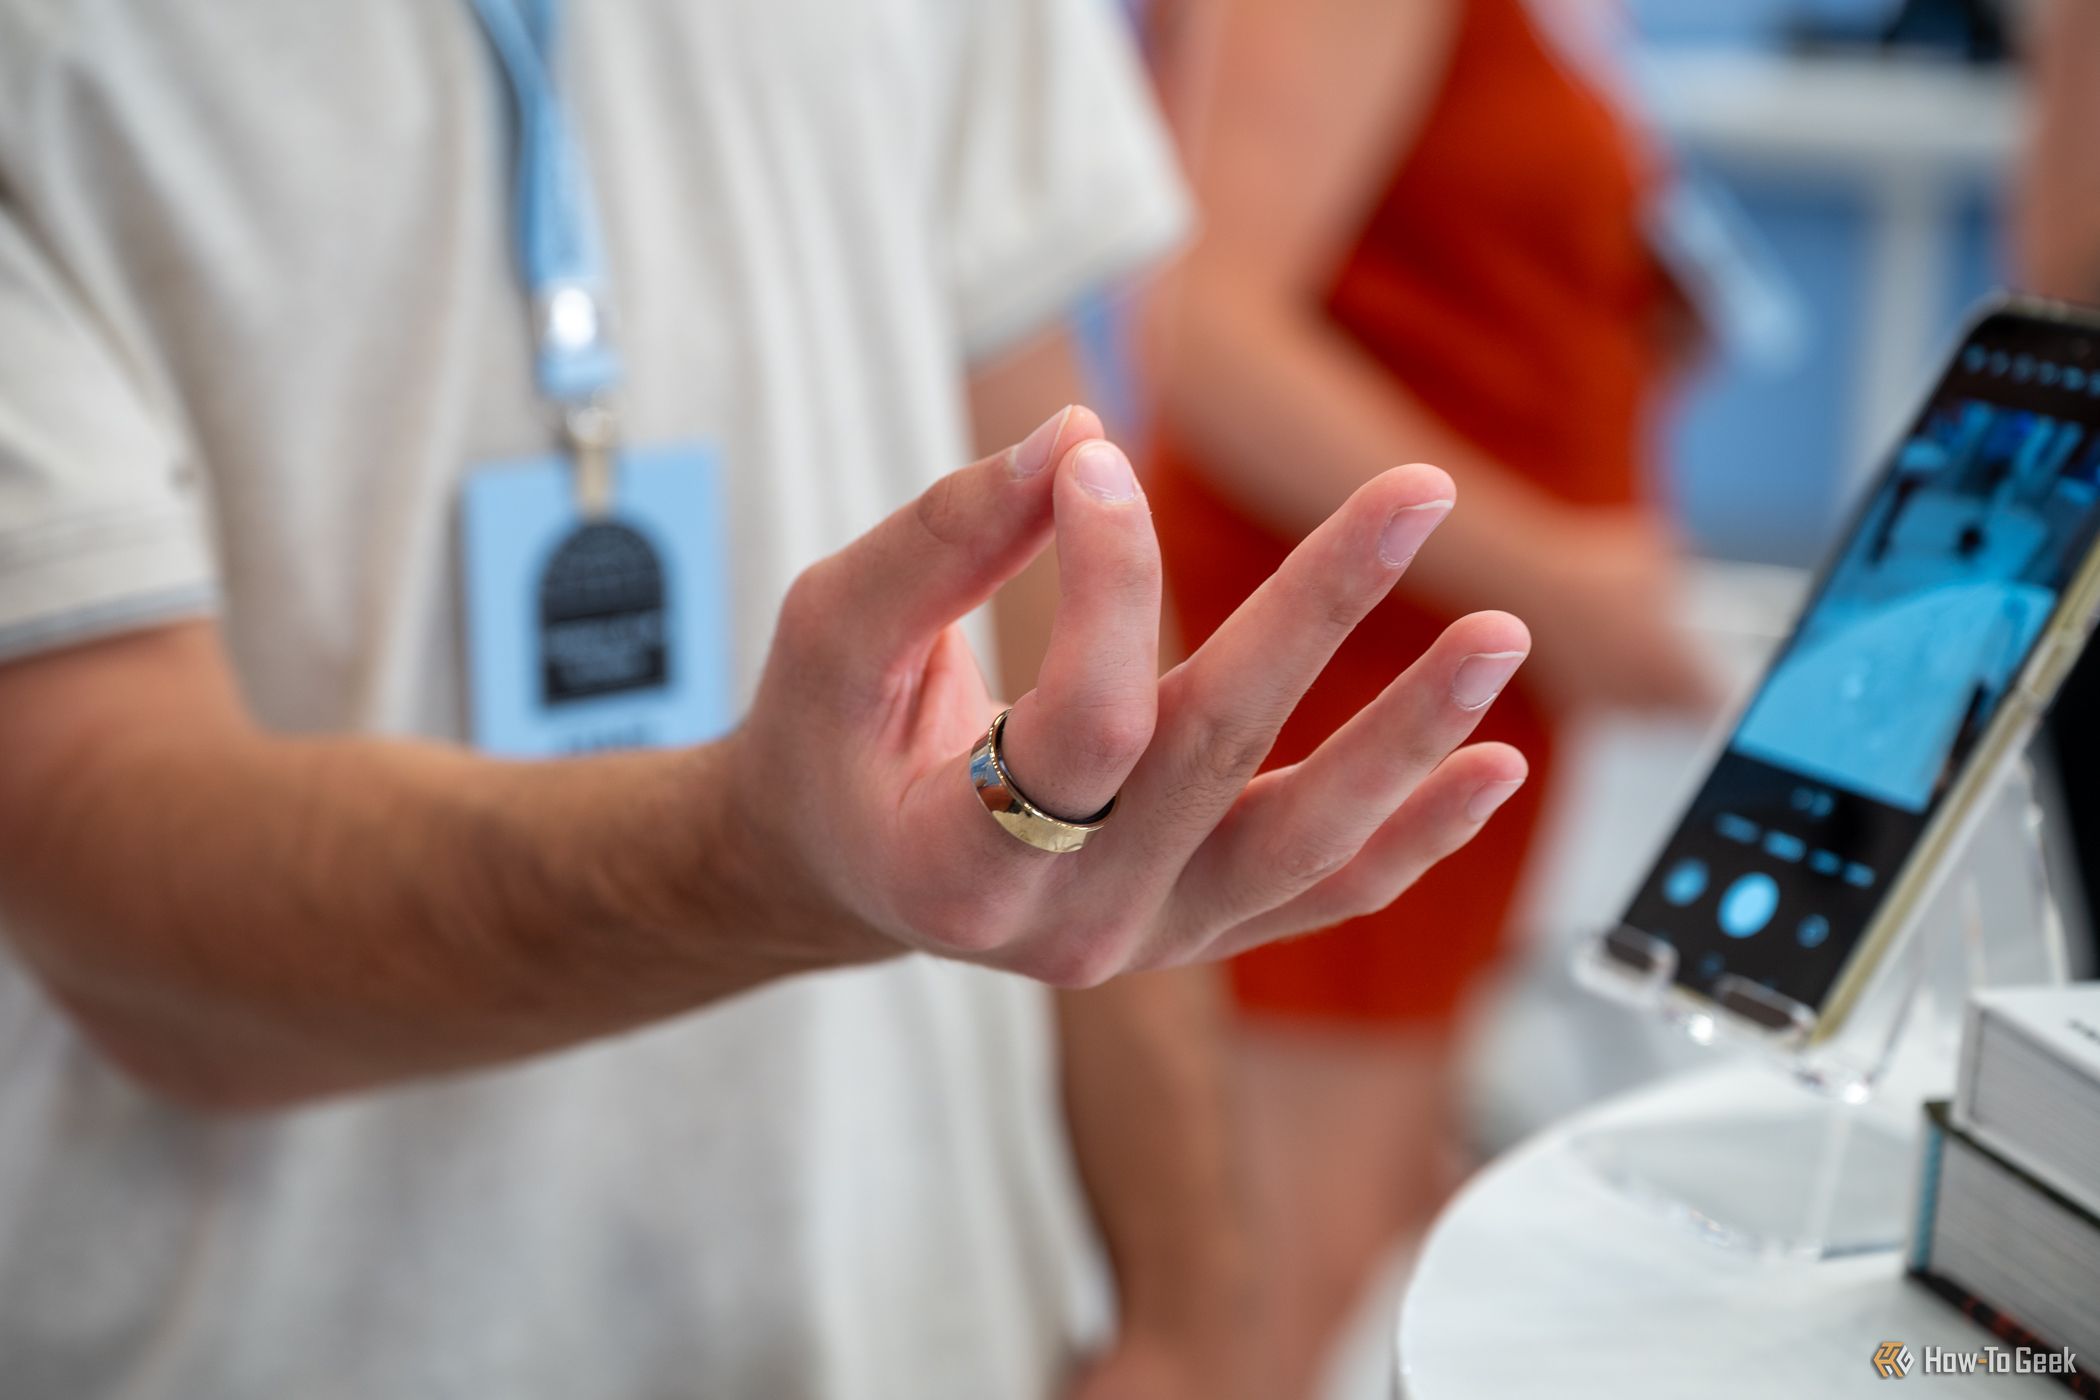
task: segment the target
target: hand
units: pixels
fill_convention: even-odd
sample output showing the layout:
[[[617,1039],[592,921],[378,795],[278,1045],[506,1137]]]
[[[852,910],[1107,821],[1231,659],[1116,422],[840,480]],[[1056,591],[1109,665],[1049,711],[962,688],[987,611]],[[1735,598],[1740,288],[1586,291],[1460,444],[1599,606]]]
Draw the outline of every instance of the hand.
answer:
[[[951,475],[841,552],[811,567],[791,588],[748,723],[725,743],[728,781],[714,828],[728,832],[746,889],[739,903],[779,955],[814,966],[912,948],[1008,969],[1060,986],[1090,986],[1120,972],[1221,957],[1381,907],[1472,835],[1526,775],[1523,757],[1503,744],[1457,748],[1530,648],[1524,624],[1501,612],[1464,617],[1305,762],[1256,777],[1279,727],[1340,642],[1382,597],[1451,506],[1453,483],[1433,466],[1397,467],[1362,487],[1183,665],[1157,676],[1160,562],[1146,502],[1127,461],[1087,409],[1069,409],[1014,448]],[[1055,535],[1061,594],[1037,687],[1014,703],[1004,737],[1014,782],[1044,809],[1081,816],[1121,794],[1109,824],[1080,852],[1053,856],[1017,841],[992,821],[967,777],[966,756],[997,711],[956,621],[981,604]]]
[[[1569,708],[1604,706],[1647,710],[1712,711],[1722,699],[1717,681],[1671,612],[1682,590],[1680,557],[1667,533],[1644,512],[1593,508],[1568,511],[1540,533],[1533,553],[1539,569],[1521,593],[1523,609],[1539,626],[1539,643],[1530,673],[1540,687]]]

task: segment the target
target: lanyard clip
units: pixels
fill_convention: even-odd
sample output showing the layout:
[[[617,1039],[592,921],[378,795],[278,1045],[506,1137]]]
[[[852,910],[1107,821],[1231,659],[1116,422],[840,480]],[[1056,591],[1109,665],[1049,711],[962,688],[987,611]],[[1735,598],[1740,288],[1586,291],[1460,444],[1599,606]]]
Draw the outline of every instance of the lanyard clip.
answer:
[[[603,402],[592,400],[567,408],[564,417],[564,429],[574,462],[576,494],[579,512],[586,519],[600,519],[611,509],[614,465],[618,436],[616,416]]]

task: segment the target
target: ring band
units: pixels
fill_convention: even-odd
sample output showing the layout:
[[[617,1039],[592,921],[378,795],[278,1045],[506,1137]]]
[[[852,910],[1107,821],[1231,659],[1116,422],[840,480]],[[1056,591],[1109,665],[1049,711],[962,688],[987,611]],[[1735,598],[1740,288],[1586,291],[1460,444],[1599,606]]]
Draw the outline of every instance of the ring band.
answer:
[[[1113,797],[1099,812],[1082,821],[1067,821],[1043,811],[1018,790],[1005,766],[1002,751],[1003,727],[1010,711],[1002,711],[994,718],[985,735],[969,755],[969,778],[988,812],[1006,832],[1029,846],[1056,854],[1078,851],[1105,823],[1117,803]]]

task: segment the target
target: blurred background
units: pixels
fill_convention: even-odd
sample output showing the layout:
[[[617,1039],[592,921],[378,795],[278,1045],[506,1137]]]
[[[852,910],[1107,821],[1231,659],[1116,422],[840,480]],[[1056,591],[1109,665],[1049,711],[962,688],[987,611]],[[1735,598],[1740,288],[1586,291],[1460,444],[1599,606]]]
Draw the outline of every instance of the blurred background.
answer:
[[[1762,357],[1729,356],[1704,367],[1676,415],[1666,458],[1679,516],[1702,555],[1785,565],[1815,564],[1859,475],[1893,436],[1974,300],[2011,279],[2004,233],[2005,202],[2022,128],[2019,70],[2009,62],[1996,5],[1904,6],[1877,0],[1633,0],[1630,10],[1642,43],[1635,69],[1650,112],[1690,168],[1724,192],[1767,251],[1792,315],[1791,335]]]
[[[1576,989],[1566,968],[1575,945],[1614,919],[1697,782],[1863,484],[1901,430],[1979,298],[2022,281],[2011,234],[2033,92],[2014,43],[2027,7],[1972,0],[1629,0],[1616,11],[1612,84],[1677,178],[1667,234],[1699,269],[1687,290],[1704,324],[1704,344],[1663,398],[1644,492],[1677,530],[1687,556],[1674,608],[1726,696],[1707,714],[1595,706],[1555,720],[1555,780],[1520,874],[1503,949],[1470,985],[1449,1061],[1463,1161],[1477,1163],[1581,1105],[1708,1054]],[[1316,1393],[1346,1400],[1386,1395],[1390,1320],[1418,1232],[1405,1229],[1323,1360]],[[2091,967],[2092,937],[2079,878],[2083,816],[2065,803],[2095,785],[2077,734],[2036,754],[2076,957]],[[1128,419],[1173,410],[1174,389],[1131,393],[1128,319],[1107,302],[1084,318],[1105,392]],[[1186,59],[1182,17],[1154,8],[1142,15],[1168,70]],[[1978,878],[2018,885],[2019,850],[1981,842]],[[1255,1095],[1254,1133],[1299,1133],[1301,1127]],[[1207,96],[1212,104],[1248,100],[1227,75]],[[2095,683],[2089,665],[2058,713],[2073,711]],[[1394,1089],[1391,1114],[1413,1114],[1416,1102]],[[1549,2],[1529,7],[1536,25],[1551,25]],[[1190,157],[1204,197],[1203,149]],[[1317,1221],[1275,1225],[1317,1233]],[[1501,159],[1483,140],[1479,162]]]
[[[1705,358],[1665,417],[1663,497],[1695,555],[1684,617],[1741,700],[1792,621],[1802,594],[1867,475],[1878,467],[1979,298],[2020,281],[2010,246],[2009,213],[2028,115],[2023,71],[2007,45],[2008,9],[1987,3],[1912,4],[1870,0],[1634,0],[1635,71],[1646,109],[1689,171],[1743,224],[1779,331]],[[1636,1080],[1687,1052],[1574,992],[1563,968],[1575,940],[1614,916],[1638,875],[1623,853],[1657,848],[1719,741],[1721,727],[1608,716],[1582,725],[1546,838],[1527,876],[1518,955],[1485,992],[1468,1048],[1469,1104],[1483,1146],[1500,1147],[1593,1096]],[[2036,754],[2081,957],[2092,959],[2077,840],[2064,801],[2086,775],[2081,763],[2066,776],[2052,743]],[[1536,1053],[1547,1036],[1565,1052]]]

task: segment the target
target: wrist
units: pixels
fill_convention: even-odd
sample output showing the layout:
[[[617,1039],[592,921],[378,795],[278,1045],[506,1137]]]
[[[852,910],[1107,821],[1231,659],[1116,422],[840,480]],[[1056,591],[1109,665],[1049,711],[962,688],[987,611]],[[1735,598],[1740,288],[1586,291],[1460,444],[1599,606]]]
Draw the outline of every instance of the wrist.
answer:
[[[1547,629],[1552,619],[1560,613],[1571,585],[1568,564],[1571,545],[1583,529],[1579,511],[1552,500],[1528,500],[1520,512],[1497,518],[1493,524],[1502,547],[1501,557],[1491,565],[1497,583],[1494,602],[1523,618],[1538,633]]]
[[[793,799],[753,774],[739,734],[677,754],[671,781],[677,818],[661,824],[672,839],[656,857],[676,933],[693,957],[712,968],[731,962],[748,967],[753,981],[875,960],[900,953],[900,946],[874,932],[832,893],[833,883],[811,862],[792,828],[793,813],[778,810],[777,803]]]
[[[639,914],[648,925],[688,941],[709,930],[753,929],[763,910],[756,873],[759,863],[752,834],[731,819],[731,762],[726,739],[665,755],[658,773],[659,795],[653,805],[661,815],[647,822],[644,873],[634,886]]]
[[[1400,587],[1462,613],[1489,606],[1504,608],[1530,621],[1552,609],[1564,552],[1581,523],[1578,510],[1493,464],[1463,463],[1452,473],[1458,484],[1458,507],[1410,567]]]
[[[1239,1332],[1258,1326],[1265,1315],[1262,1276],[1250,1243],[1232,1230],[1209,1237],[1203,1244],[1141,1261],[1132,1260],[1118,1270],[1120,1330],[1159,1336],[1216,1335],[1224,1331]]]

